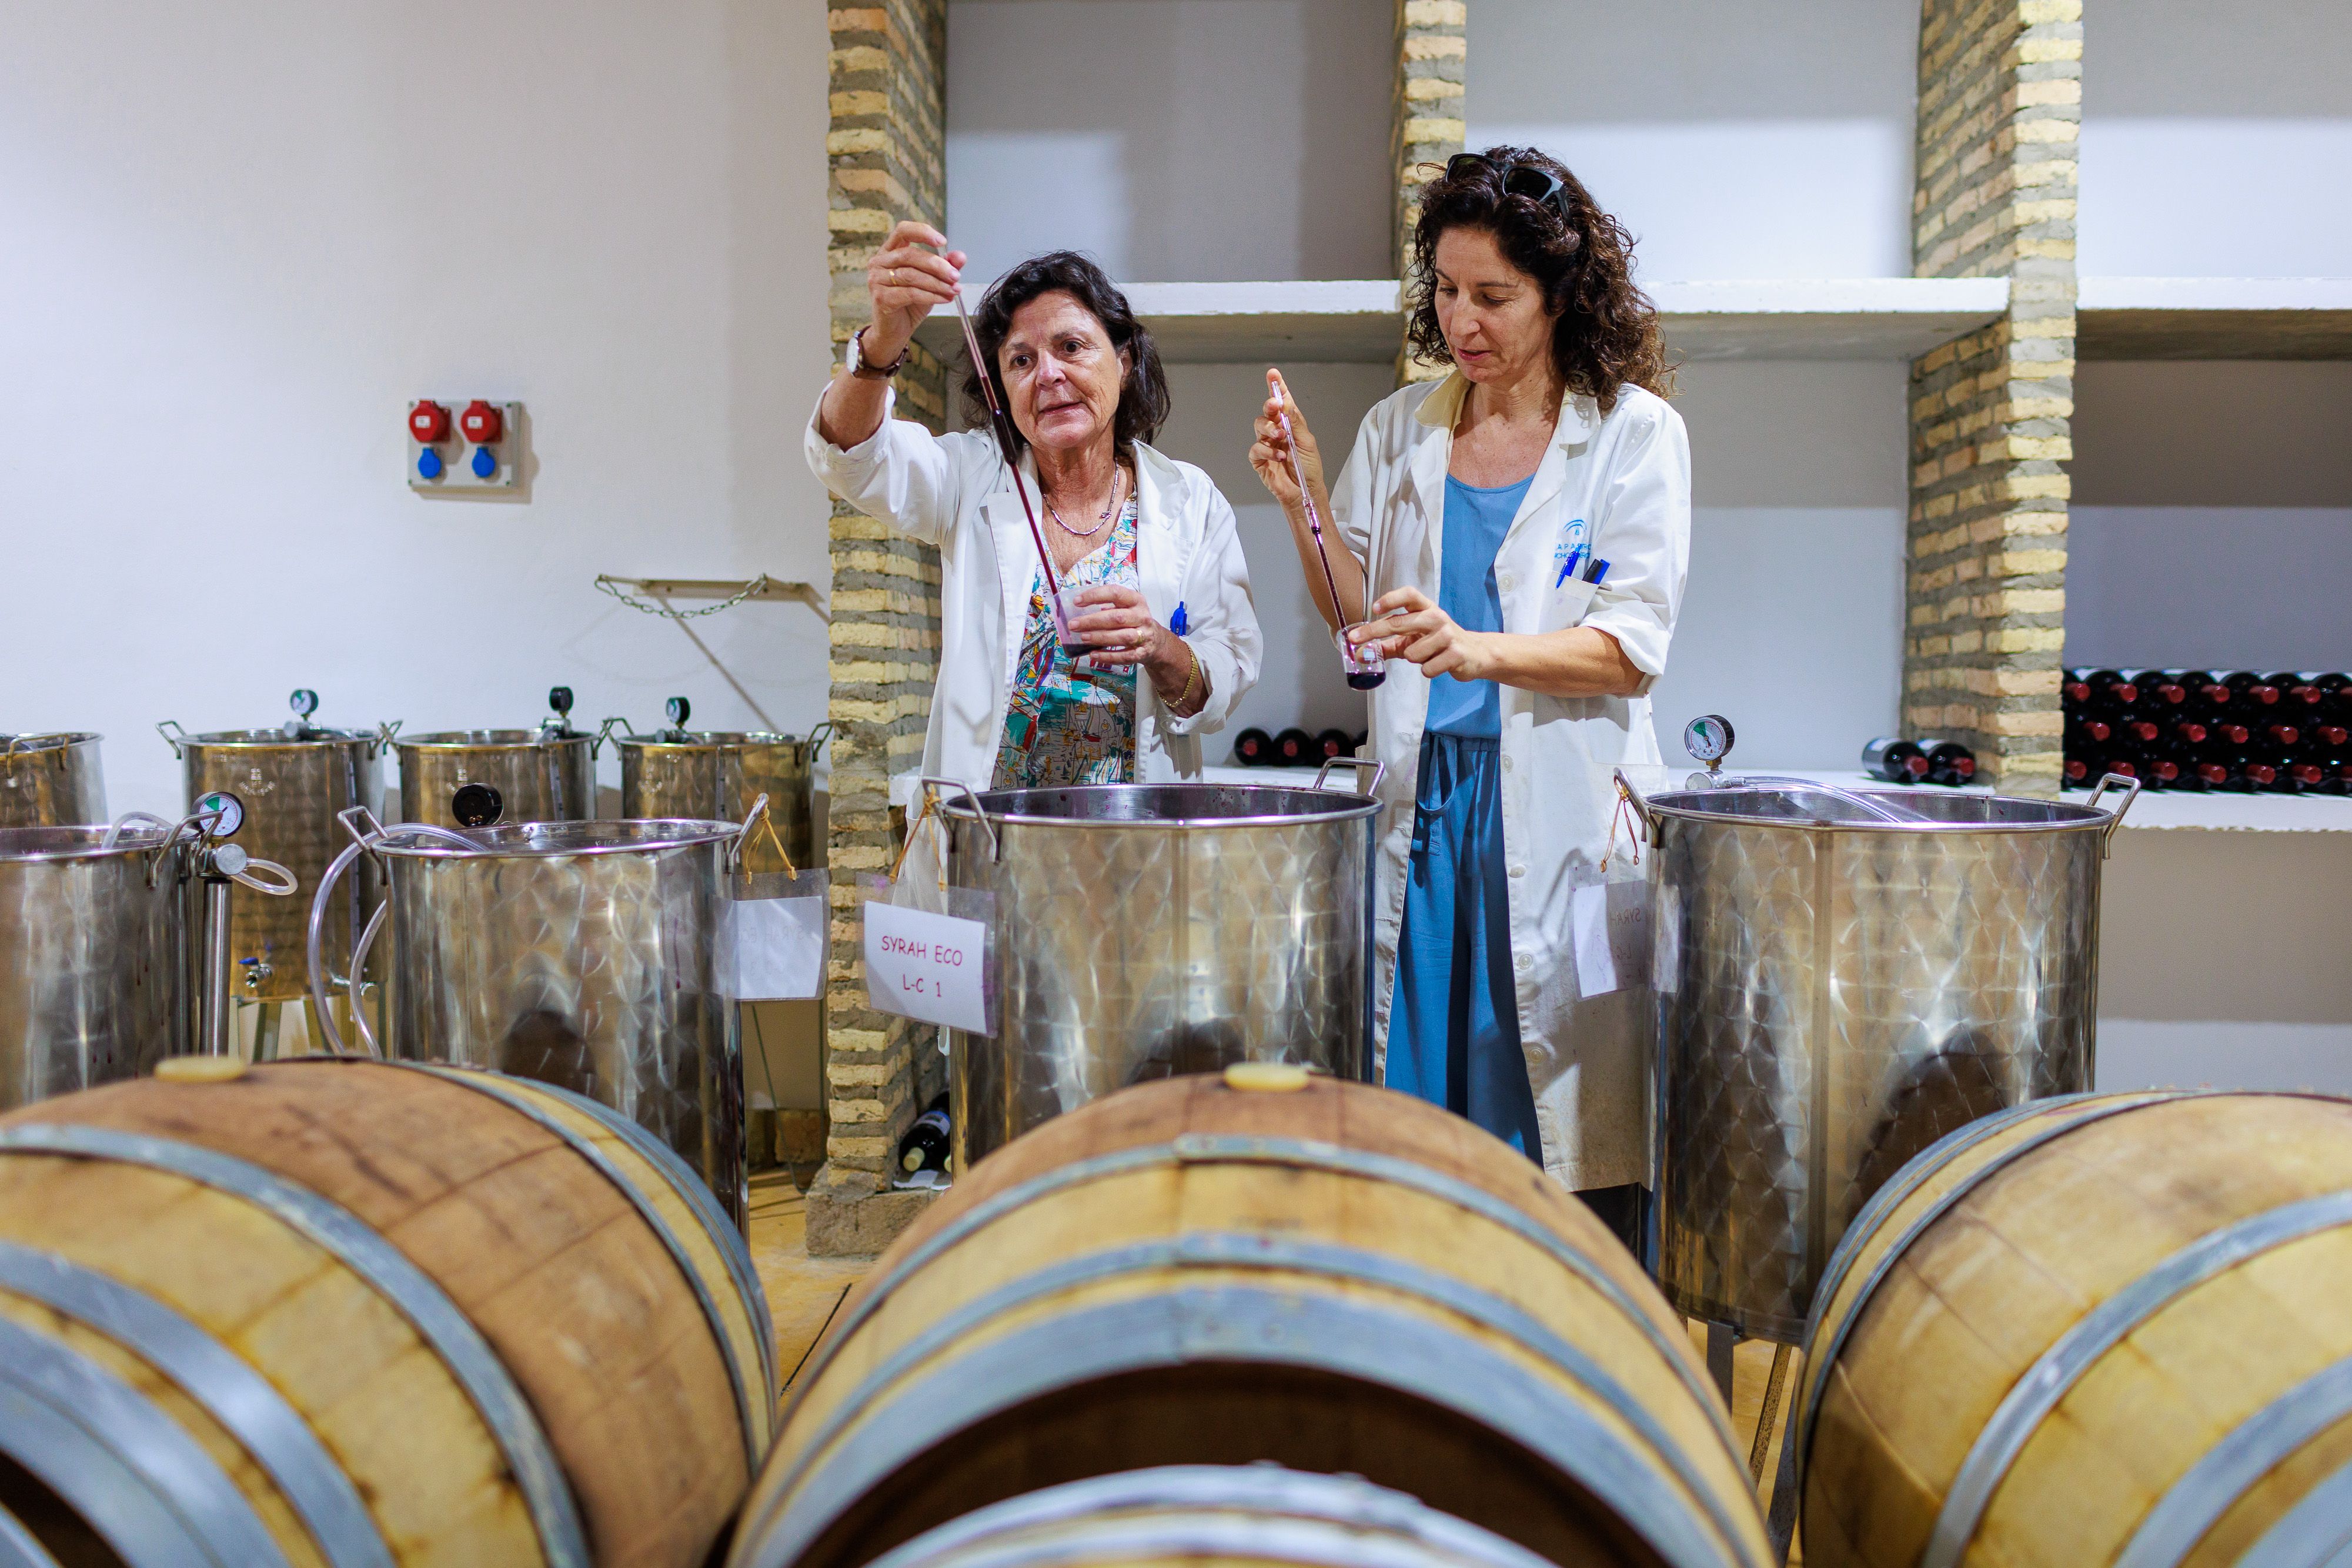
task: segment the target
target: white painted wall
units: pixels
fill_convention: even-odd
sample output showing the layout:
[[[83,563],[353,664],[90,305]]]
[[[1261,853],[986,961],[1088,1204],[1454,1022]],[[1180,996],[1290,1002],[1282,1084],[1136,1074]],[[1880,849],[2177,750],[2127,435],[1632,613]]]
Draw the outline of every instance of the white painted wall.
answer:
[[[585,718],[623,711],[650,724],[667,693],[689,695],[698,721],[803,729],[821,716],[828,681],[822,624],[797,604],[748,605],[683,630],[618,607],[592,588],[594,574],[827,579],[824,497],[798,457],[796,432],[824,378],[825,43],[823,8],[730,0],[354,7],[253,0],[227,8],[98,4],[12,8],[0,71],[0,528],[12,589],[0,626],[0,730],[101,729],[112,808],[164,810],[179,802],[179,773],[152,724],[170,716],[196,730],[277,722],[292,686],[318,688],[327,723],[400,718],[415,729],[535,723],[549,685],[572,684]],[[419,498],[404,485],[404,410],[424,394],[520,398],[529,405],[536,473],[521,503]]]
[[[1693,560],[1681,618],[1652,706],[1669,762],[1682,761],[1681,731],[1690,718],[1710,711],[1731,718],[1738,737],[1733,765],[1748,769],[1852,768],[1869,738],[1892,732],[1898,715],[1906,485],[1906,367],[1898,362],[1710,361],[1683,367],[1676,405],[1691,434],[1694,473]]]
[[[1025,256],[1061,246],[1087,250],[1119,279],[1217,281],[1389,277],[1389,127],[1394,12],[1391,0],[955,0],[949,9],[949,233],[988,279]]]
[[[1636,236],[1638,276],[1668,279],[1908,276],[1917,6],[1896,0],[1813,0],[1802,5],[1759,5],[1744,0],[1668,0],[1661,5],[1610,5],[1592,0],[1479,0],[1468,10],[1468,145],[1535,144],[1560,157]]]
[[[2214,277],[2344,276],[2352,273],[2352,214],[2336,196],[2352,180],[2352,12],[2339,0],[2267,0],[2259,5],[2220,5],[2206,0],[2129,0],[2085,7],[2078,267],[2084,276]]]
[[[2067,586],[2067,662],[2101,666],[2352,668],[2352,364],[2285,361],[2087,362],[2077,369]]]

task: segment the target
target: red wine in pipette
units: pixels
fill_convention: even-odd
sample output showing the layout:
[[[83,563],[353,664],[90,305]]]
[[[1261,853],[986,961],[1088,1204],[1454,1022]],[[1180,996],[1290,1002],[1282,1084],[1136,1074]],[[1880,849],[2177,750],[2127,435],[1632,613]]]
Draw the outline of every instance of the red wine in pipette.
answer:
[[[1064,654],[1075,660],[1093,651],[1091,646],[1068,630],[1069,610],[1063,601],[1063,591],[1046,539],[1023,485],[1013,455],[1016,449],[1013,423],[996,396],[993,379],[985,361],[967,310],[959,280],[955,290],[959,319],[970,358],[991,417],[992,431],[999,445],[1000,455],[1022,507],[1038,555],[1059,646]]]
[[[1277,403],[1277,420],[1284,435],[1294,476],[1309,525],[1334,614],[1346,615],[1329,563],[1320,517],[1305,480],[1295,436],[1285,410]],[[1350,643],[1347,637],[1351,626],[1343,623],[1338,634],[1349,686],[1366,691],[1381,686],[1385,681],[1385,658],[1371,648]],[[1287,402],[1286,381],[1281,397]]]

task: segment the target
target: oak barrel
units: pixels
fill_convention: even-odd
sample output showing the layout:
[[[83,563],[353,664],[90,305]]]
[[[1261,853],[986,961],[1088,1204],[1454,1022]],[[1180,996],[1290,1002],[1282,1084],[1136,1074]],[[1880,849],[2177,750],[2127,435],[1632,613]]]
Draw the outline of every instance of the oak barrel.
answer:
[[[856,1568],[931,1528],[1005,1499],[1096,1476],[1173,1464],[1275,1463],[1397,1489],[1555,1562],[1598,1564],[1759,1564],[1766,1552],[1743,1461],[1679,1320],[1592,1214],[1522,1156],[1460,1118],[1403,1094],[1280,1067],[1239,1068],[1134,1086],[1051,1121],[975,1166],[883,1256],[813,1355],[735,1538],[734,1568]]]
[[[246,1069],[230,1059],[176,1059],[153,1078],[57,1098],[0,1118],[0,1505],[61,1562],[247,1565],[698,1564],[710,1555],[771,1439],[776,1376],[767,1310],[739,1235],[688,1167],[625,1117],[548,1085],[466,1070],[310,1057]]]
[[[2032,1102],[1952,1133],[1904,1167],[1864,1207],[1832,1260],[1807,1332],[1804,1391],[1793,1428],[1801,1463],[1802,1548],[1807,1566],[2002,1564],[2005,1568],[2314,1563],[2352,1530],[2352,1101],[2318,1095],[2156,1091]]]
[[[1150,1568],[1183,1563],[1192,1568],[1549,1568],[1547,1561],[1498,1536],[1429,1508],[1413,1497],[1352,1478],[1256,1466],[1175,1466],[1097,1477],[996,1503],[927,1532],[889,1552],[875,1568]]]

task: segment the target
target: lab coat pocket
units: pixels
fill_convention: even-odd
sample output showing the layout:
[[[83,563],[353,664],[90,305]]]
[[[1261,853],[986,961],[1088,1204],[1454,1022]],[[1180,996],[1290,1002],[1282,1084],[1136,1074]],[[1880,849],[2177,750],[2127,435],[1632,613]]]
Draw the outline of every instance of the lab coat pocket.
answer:
[[[1558,585],[1547,597],[1539,632],[1553,632],[1578,626],[1589,611],[1601,585],[1590,581],[1573,580]]]

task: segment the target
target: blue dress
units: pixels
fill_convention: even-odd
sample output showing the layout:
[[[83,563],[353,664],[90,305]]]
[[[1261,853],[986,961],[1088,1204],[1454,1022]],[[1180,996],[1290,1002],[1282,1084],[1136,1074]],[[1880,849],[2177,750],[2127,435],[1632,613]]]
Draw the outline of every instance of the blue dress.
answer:
[[[1456,1112],[1540,1163],[1541,1146],[1518,1025],[1511,956],[1501,806],[1499,690],[1494,683],[1441,675],[1430,684],[1386,1056],[1386,1083]],[[1482,488],[1447,478],[1438,603],[1462,628],[1486,632],[1503,630],[1495,560],[1533,476],[1511,486]]]

